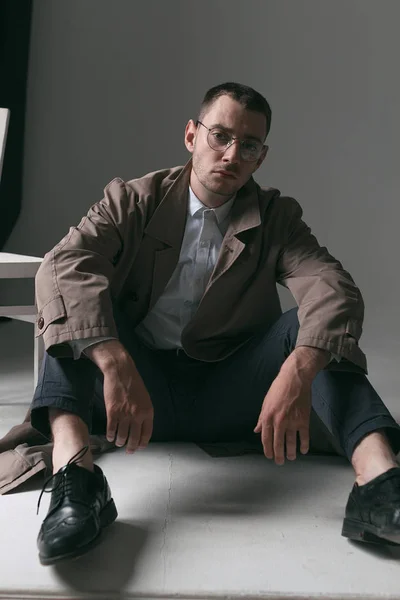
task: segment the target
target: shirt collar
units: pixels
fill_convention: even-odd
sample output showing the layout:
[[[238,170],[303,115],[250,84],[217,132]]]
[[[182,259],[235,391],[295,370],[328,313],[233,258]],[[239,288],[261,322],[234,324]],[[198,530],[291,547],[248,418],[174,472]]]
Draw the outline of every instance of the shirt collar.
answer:
[[[189,211],[192,217],[201,212],[209,208],[200,201],[194,193],[189,185]],[[214,212],[218,224],[222,223],[228,215],[236,197],[236,193],[230,200],[226,202],[222,205],[216,208],[210,208]]]

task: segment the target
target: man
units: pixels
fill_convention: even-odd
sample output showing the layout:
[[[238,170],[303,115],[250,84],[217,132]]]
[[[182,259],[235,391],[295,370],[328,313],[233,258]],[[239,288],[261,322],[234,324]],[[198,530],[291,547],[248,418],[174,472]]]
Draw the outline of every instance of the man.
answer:
[[[154,441],[179,440],[196,442],[259,438],[266,457],[281,465],[296,458],[298,435],[302,454],[309,452],[309,420],[314,413],[340,452],[349,458],[355,470],[356,481],[350,494],[342,534],[350,538],[383,543],[400,543],[400,470],[394,458],[400,448],[400,429],[367,379],[366,357],[359,347],[364,311],[362,296],[348,272],[317,241],[303,220],[300,205],[273,188],[261,189],[252,177],[266,157],[271,113],[268,103],[255,89],[229,82],[208,90],[196,122],[190,120],[185,129],[185,146],[193,156],[186,166],[155,172],[128,182],[116,178],[106,187],[104,198],[92,206],[87,215],[44,259],[36,279],[38,312],[37,331],[45,339],[46,353],[31,409],[31,425],[54,442],[52,500],[38,537],[40,562],[48,564],[83,553],[95,543],[102,529],[118,515],[102,470],[94,464],[88,445],[89,432],[103,428],[108,440],[132,453]],[[289,287],[299,307],[282,314],[275,283]],[[93,398],[97,398],[97,417],[93,417]]]

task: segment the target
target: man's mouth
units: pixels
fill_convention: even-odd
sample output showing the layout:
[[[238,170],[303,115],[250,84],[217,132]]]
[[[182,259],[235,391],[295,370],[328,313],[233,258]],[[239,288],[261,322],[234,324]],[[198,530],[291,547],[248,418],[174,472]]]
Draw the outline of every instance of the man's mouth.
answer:
[[[236,174],[233,173],[229,171],[221,170],[214,171],[223,176],[232,178],[236,179],[237,178]]]

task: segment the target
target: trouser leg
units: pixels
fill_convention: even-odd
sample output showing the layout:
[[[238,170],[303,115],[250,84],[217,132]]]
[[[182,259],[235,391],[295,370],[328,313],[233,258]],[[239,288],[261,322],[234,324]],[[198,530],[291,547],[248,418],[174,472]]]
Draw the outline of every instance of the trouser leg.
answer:
[[[243,438],[258,439],[261,435],[253,433],[265,396],[284,362],[295,347],[299,326],[296,308],[285,312],[267,332],[257,336],[231,356],[217,364],[202,388],[195,404],[194,429],[191,434],[199,441],[224,441]],[[379,429],[385,429],[395,455],[400,449],[400,428],[364,374],[352,371],[352,364],[348,363],[348,371],[323,370],[318,373],[312,384],[312,404],[315,420],[321,423],[337,451],[350,459],[355,446],[366,434]]]
[[[48,414],[49,408],[58,408],[77,415],[86,423],[91,433],[106,433],[106,415],[103,391],[103,375],[96,365],[86,357],[75,360],[71,358],[57,358],[50,356],[46,351],[42,364],[37,385],[31,407],[31,423],[44,436],[50,437],[50,428]],[[175,438],[176,428],[176,414],[168,383],[160,367],[157,355],[141,343],[134,333],[130,320],[116,308],[114,314],[120,340],[132,357],[150,395],[154,409],[154,416],[152,441],[162,441]]]
[[[90,430],[91,426],[91,412],[93,399],[94,385],[97,369],[96,365],[86,358],[75,360],[71,358],[56,358],[45,352],[41,366],[37,385],[31,407],[31,422],[33,427],[50,439],[51,434],[48,413],[49,408],[60,409],[78,416],[84,421]]]

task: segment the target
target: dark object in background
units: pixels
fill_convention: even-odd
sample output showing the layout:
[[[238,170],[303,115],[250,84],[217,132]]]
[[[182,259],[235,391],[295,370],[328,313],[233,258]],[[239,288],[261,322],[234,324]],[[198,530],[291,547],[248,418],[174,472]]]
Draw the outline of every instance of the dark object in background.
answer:
[[[10,109],[10,118],[0,185],[0,252],[10,235],[20,213],[22,193],[22,175],[24,143],[24,131],[26,96],[32,5],[32,0],[0,0],[0,107]]]

